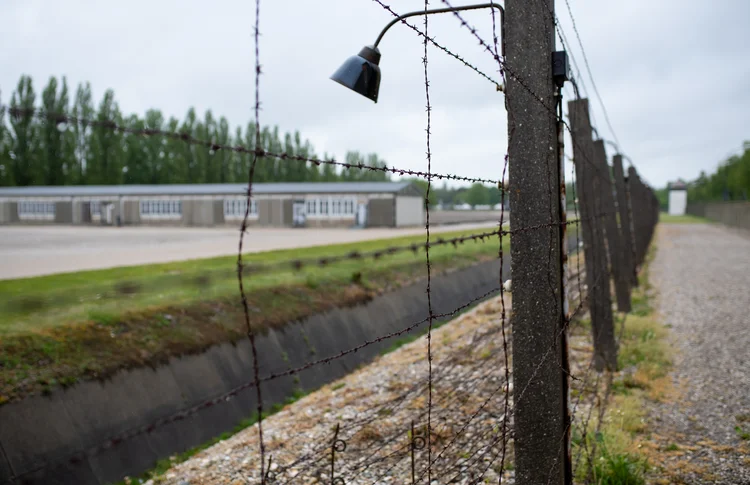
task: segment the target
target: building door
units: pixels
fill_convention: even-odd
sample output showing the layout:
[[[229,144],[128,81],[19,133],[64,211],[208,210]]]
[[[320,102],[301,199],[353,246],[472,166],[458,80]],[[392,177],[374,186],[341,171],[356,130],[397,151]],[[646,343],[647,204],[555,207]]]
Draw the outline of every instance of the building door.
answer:
[[[106,203],[102,203],[101,210],[102,210],[101,219],[102,223],[110,226],[113,222],[113,215],[114,207],[112,203],[108,202]]]
[[[357,207],[357,216],[356,218],[357,222],[357,226],[362,227],[366,227],[367,221],[367,203],[359,203]]]
[[[292,221],[293,227],[304,227],[306,218],[305,201],[294,201],[292,208]]]

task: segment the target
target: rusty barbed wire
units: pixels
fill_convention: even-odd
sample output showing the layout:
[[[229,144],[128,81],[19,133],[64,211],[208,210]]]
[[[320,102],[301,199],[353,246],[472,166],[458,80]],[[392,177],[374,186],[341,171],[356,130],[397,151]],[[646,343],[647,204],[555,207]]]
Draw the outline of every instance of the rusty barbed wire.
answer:
[[[352,348],[340,352],[334,355],[309,362],[301,366],[288,370],[270,374],[257,380],[253,379],[247,381],[216,397],[206,400],[177,412],[155,420],[148,424],[134,428],[101,441],[98,445],[74,452],[59,460],[39,466],[11,476],[11,481],[34,473],[48,467],[52,464],[71,463],[77,463],[85,459],[99,454],[138,436],[150,433],[168,424],[184,420],[203,410],[229,400],[242,391],[258,386],[263,383],[287,376],[293,375],[318,365],[328,363],[360,350],[368,346],[406,334],[427,322],[428,318],[424,318],[404,328],[364,342]],[[438,319],[450,317],[498,292],[498,288],[494,288],[473,298],[449,312],[434,314],[433,318]]]
[[[346,253],[286,260],[270,263],[242,262],[242,273],[255,275],[285,271],[301,272],[306,269],[322,268],[344,262],[370,259],[377,260],[409,252],[415,253],[426,248],[426,243],[411,243],[413,244],[395,245],[368,251],[353,250]],[[214,282],[230,276],[229,271],[219,269],[191,274],[164,275],[154,279],[148,279],[148,286],[137,280],[122,280],[111,288],[105,288],[97,292],[95,300],[101,300],[131,297],[139,293],[152,291],[154,287],[164,288],[173,283],[175,287],[194,285],[200,288],[207,288]],[[499,237],[556,226],[557,223],[545,223],[518,229],[498,229],[448,238],[440,236],[436,239],[430,241],[429,248],[449,246],[455,249],[468,242],[483,243],[495,237]],[[82,295],[74,290],[65,290],[58,293],[50,293],[47,298],[30,299],[23,297],[7,300],[5,304],[10,310],[26,312],[42,310],[48,303],[58,304],[67,301],[79,301]],[[565,221],[567,225],[575,224],[578,233],[580,219]],[[589,219],[610,215],[605,213],[591,215]],[[504,213],[500,219],[504,221]],[[580,260],[578,264],[580,273]]]
[[[572,131],[569,125],[562,117],[558,115],[554,106],[551,106],[538,94],[518,75],[509,67],[502,57],[495,53],[489,43],[482,38],[477,32],[477,29],[466,21],[459,11],[453,11],[452,13],[459,21],[462,27],[466,28],[477,39],[479,43],[493,58],[498,64],[499,68],[503,74],[503,76],[508,75],[533,97],[534,100],[540,104],[559,121],[563,123],[572,136]],[[598,167],[592,161],[585,157],[584,162],[589,164],[598,170]],[[452,4],[447,0],[440,0],[450,8],[454,8]],[[576,145],[575,137],[572,137],[573,144]]]
[[[259,18],[260,0],[256,0],[254,36],[255,50],[255,104],[254,108],[255,114],[255,148],[251,164],[249,169],[245,208],[239,237],[237,263],[237,272],[239,288],[248,337],[251,346],[254,380],[256,393],[258,422],[258,433],[260,448],[260,465],[261,484],[265,485],[267,478],[265,471],[265,447],[262,424],[263,418],[263,402],[261,386],[259,384],[259,362],[254,330],[250,320],[250,311],[244,287],[243,254],[243,243],[251,207],[252,189],[253,179],[258,157],[257,153],[260,146],[260,123],[259,119],[260,103],[259,81],[261,73],[259,47]]]
[[[504,265],[504,251],[501,233],[500,237],[499,250],[500,267],[499,274],[499,284],[501,288],[501,330],[503,349],[505,376],[506,383],[510,384],[510,366],[508,354],[508,343],[506,333],[506,308],[504,294],[505,283],[503,279],[502,269]],[[502,454],[500,468],[502,471],[505,465],[507,442],[507,432],[509,405],[509,388],[504,397],[504,415],[502,433]],[[501,206],[500,227],[502,228],[504,220],[505,205],[505,189],[501,186]],[[508,167],[509,154],[505,153],[502,179],[505,179],[505,175]],[[500,475],[500,484],[502,484],[502,473]],[[493,30],[494,28],[494,15],[493,17]]]
[[[593,89],[601,107],[605,118],[605,121],[617,145],[620,146],[619,141],[610,121],[607,110],[599,93],[590,67],[583,43],[581,39],[569,0],[565,0],[566,6],[571,19],[572,24],[584,61],[585,66],[592,84]]]
[[[259,384],[259,362],[255,331],[251,323],[249,306],[244,286],[243,255],[243,246],[251,205],[253,180],[261,141],[259,113],[260,109],[260,88],[259,90],[261,72],[259,42],[260,31],[259,30],[260,0],[255,0],[255,19],[254,34],[255,56],[255,103],[254,107],[255,123],[255,148],[248,174],[245,209],[239,236],[237,262],[237,276],[244,317],[251,349],[254,380],[256,395],[256,410],[258,418],[257,424],[260,450],[260,465],[261,485],[265,485],[267,478],[265,471],[265,446],[263,432],[263,405],[262,390]]]
[[[436,42],[433,37],[427,36],[425,32],[420,31],[417,27],[411,24],[404,19],[400,19],[400,23],[408,27],[434,46],[461,62],[465,66],[472,70],[496,86],[496,91],[503,91],[504,89],[503,84],[495,80],[459,55],[454,53],[445,47]],[[396,17],[400,16],[386,4],[381,0],[372,0]]]
[[[428,12],[429,0],[424,0],[424,53],[422,61],[424,68],[424,80],[426,104],[426,141],[427,179],[427,187],[425,197],[425,206],[426,220],[425,229],[426,233],[425,254],[425,261],[427,273],[426,290],[427,298],[428,320],[427,346],[428,382],[427,438],[426,443],[428,458],[428,484],[432,481],[431,463],[430,459],[431,455],[432,414],[433,396],[432,367],[432,330],[434,318],[433,313],[431,287],[431,265],[429,248],[430,240],[430,209],[429,198],[431,190],[431,146],[430,142],[431,132],[431,109],[428,70]]]
[[[426,322],[427,319],[423,319],[399,331],[390,333],[363,343],[353,348],[341,352],[336,355],[314,361],[293,369],[260,378],[257,384],[252,380],[214,398],[203,402],[166,417],[161,418],[147,425],[130,430],[104,441],[95,447],[73,453],[59,462],[70,462],[75,463],[85,458],[90,457],[116,446],[138,435],[150,433],[164,425],[185,419],[200,411],[230,399],[241,391],[271,380],[281,377],[295,374],[319,364],[326,363],[363,348],[368,345],[401,335]],[[451,316],[498,292],[500,288],[495,288],[474,298],[462,305],[449,312],[434,315],[435,319]],[[38,471],[46,466],[42,466],[12,477],[14,479]],[[574,314],[585,305],[583,299]],[[522,398],[523,392],[521,394],[516,402]]]
[[[422,171],[384,166],[375,166],[362,163],[356,163],[338,162],[335,158],[325,159],[295,155],[284,152],[279,153],[263,149],[259,147],[249,148],[242,145],[227,145],[205,140],[198,139],[185,132],[174,132],[166,130],[151,128],[132,128],[119,124],[112,120],[99,120],[73,116],[65,113],[50,112],[34,108],[22,108],[0,105],[0,108],[7,108],[10,115],[17,117],[34,117],[53,121],[58,124],[65,123],[78,123],[93,127],[98,127],[135,136],[163,136],[170,139],[184,142],[190,145],[202,146],[214,151],[224,150],[239,153],[249,154],[259,158],[267,157],[274,158],[284,161],[291,161],[311,163],[317,166],[328,165],[345,168],[387,173],[402,176],[409,176],[427,179],[428,174]],[[440,180],[499,185],[503,181],[476,177],[468,177],[452,174],[430,173],[431,178]]]

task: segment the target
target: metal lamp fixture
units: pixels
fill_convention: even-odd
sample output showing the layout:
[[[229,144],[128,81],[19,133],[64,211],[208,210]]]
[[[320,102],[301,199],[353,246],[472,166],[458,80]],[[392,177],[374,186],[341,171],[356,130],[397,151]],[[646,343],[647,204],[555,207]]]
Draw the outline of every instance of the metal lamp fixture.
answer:
[[[373,45],[363,47],[357,55],[349,57],[334,73],[331,77],[332,80],[376,102],[378,98],[381,76],[379,64],[381,56],[378,46],[387,30],[401,20],[413,16],[490,8],[497,8],[501,14],[501,31],[504,26],[504,10],[499,4],[489,3],[411,12],[397,17],[386,25],[377,38]]]

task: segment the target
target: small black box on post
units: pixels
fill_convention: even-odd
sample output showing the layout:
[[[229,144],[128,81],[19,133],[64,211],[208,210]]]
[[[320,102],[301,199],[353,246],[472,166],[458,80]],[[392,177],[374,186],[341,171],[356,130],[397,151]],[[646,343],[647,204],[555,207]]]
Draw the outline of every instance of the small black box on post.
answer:
[[[570,80],[570,70],[567,53],[564,51],[556,51],[552,53],[552,71],[553,79],[557,87],[562,88],[565,82]]]

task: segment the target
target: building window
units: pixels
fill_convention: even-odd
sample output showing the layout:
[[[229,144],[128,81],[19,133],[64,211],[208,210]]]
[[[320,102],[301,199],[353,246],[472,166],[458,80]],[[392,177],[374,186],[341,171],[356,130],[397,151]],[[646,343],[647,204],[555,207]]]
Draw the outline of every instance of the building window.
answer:
[[[235,219],[244,218],[245,212],[247,208],[247,198],[236,198],[232,199],[224,199],[224,216],[228,219]],[[257,216],[257,204],[255,200],[251,200],[249,215],[249,217],[253,217]]]
[[[90,201],[90,213],[92,217],[94,217],[101,216],[101,208],[102,206],[101,201]]]
[[[20,220],[54,220],[55,214],[55,202],[37,201],[19,201],[17,207],[18,215]]]
[[[306,201],[306,214],[309,215],[316,215],[317,213],[317,200],[315,199],[310,199]]]
[[[308,216],[320,218],[337,218],[353,216],[355,212],[355,199],[350,197],[320,197],[322,198],[306,199],[306,212]]]
[[[180,200],[156,199],[158,200],[144,200],[140,201],[140,216],[147,219],[151,218],[170,219],[180,219],[182,215],[182,204]]]
[[[331,215],[336,216],[338,216],[342,214],[342,207],[343,201],[340,199],[332,199],[331,204]]]

